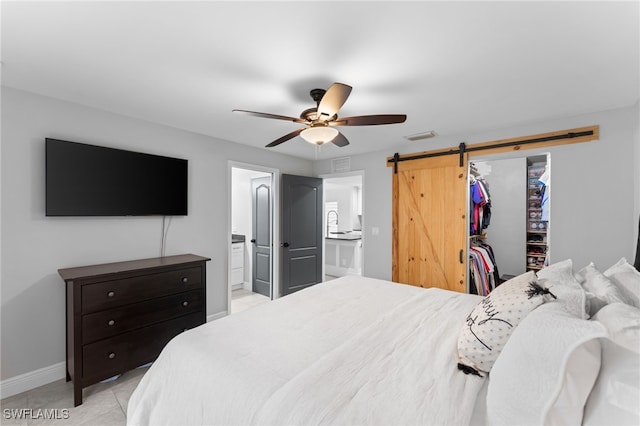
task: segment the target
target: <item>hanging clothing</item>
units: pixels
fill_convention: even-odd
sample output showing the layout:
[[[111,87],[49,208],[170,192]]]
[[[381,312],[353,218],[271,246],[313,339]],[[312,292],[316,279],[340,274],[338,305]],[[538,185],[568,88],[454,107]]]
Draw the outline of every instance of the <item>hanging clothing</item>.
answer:
[[[470,200],[469,204],[470,208],[470,235],[476,235],[480,234],[490,225],[491,209],[491,204],[489,191],[487,182],[483,179],[476,179],[472,177],[470,181]]]
[[[498,271],[493,251],[490,245],[486,244],[478,244],[470,246],[469,254],[470,260],[469,264],[470,274],[470,289],[473,294],[477,294],[482,296],[486,296],[500,284]]]

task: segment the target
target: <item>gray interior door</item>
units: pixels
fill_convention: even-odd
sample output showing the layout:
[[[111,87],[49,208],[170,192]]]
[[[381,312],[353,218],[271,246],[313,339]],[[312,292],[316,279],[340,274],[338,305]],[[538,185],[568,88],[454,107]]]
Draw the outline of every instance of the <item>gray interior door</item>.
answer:
[[[271,177],[260,178],[252,179],[251,183],[252,189],[252,237],[251,241],[253,249],[252,261],[252,291],[266,296],[271,298],[271,250],[272,244],[271,231]]]
[[[283,296],[313,285],[322,281],[322,249],[323,245],[322,224],[323,198],[322,179],[317,178],[289,175],[282,175],[282,238],[281,243],[282,257],[282,271],[280,292]]]

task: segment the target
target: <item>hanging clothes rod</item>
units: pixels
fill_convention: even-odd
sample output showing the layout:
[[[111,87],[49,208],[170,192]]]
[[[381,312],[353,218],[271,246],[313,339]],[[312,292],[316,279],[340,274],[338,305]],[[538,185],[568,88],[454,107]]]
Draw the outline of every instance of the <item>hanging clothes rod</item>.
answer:
[[[499,148],[523,145],[565,139],[570,139],[574,138],[594,135],[594,130],[587,130],[578,132],[569,132],[560,134],[507,142],[493,144],[481,146],[475,146],[467,147],[465,143],[461,142],[457,149],[451,149],[447,151],[434,152],[421,154],[411,155],[402,157],[397,153],[394,154],[393,158],[389,159],[387,163],[392,163],[394,167],[394,173],[398,174],[398,162],[427,158],[437,157],[449,155],[460,155],[460,168],[464,163],[464,154],[470,152],[474,152]]]

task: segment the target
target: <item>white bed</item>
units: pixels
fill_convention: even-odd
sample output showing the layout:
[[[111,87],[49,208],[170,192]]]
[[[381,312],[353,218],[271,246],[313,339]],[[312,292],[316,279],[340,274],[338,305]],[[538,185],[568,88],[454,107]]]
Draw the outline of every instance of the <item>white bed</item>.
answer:
[[[457,346],[461,328],[482,297],[436,289],[425,289],[361,277],[344,277],[311,287],[283,298],[184,332],[169,343],[143,378],[129,401],[127,419],[128,425],[343,424],[462,425],[487,423],[487,414],[494,416],[494,425],[510,421],[514,417],[502,417],[487,409],[488,378],[465,374],[459,370]],[[518,352],[528,344],[540,345],[527,338],[520,348],[504,348],[505,357],[517,360],[495,368],[510,376],[521,357]],[[591,325],[580,337],[584,341],[605,336],[606,330],[601,325]],[[541,379],[544,389],[563,387],[564,380]],[[536,333],[536,324],[521,324],[522,333]],[[495,394],[511,392],[509,384],[497,386]],[[563,375],[568,356],[557,366]],[[515,406],[506,396],[502,402]],[[556,350],[572,352],[575,347]]]

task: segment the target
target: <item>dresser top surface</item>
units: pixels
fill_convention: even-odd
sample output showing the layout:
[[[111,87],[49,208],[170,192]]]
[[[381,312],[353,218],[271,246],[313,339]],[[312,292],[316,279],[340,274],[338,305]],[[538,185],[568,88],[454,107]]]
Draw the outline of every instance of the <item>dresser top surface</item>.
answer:
[[[210,260],[210,258],[200,256],[192,254],[184,254],[182,255],[169,256],[119,262],[101,264],[59,269],[58,272],[65,281],[76,279],[84,278],[137,270],[153,269],[158,267],[173,266],[190,263],[205,262]]]

